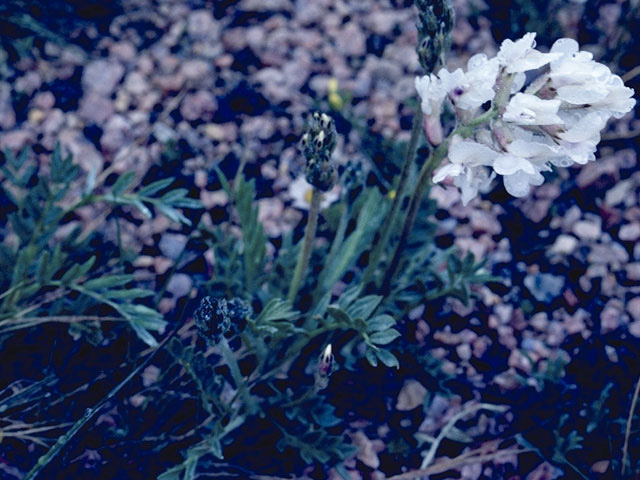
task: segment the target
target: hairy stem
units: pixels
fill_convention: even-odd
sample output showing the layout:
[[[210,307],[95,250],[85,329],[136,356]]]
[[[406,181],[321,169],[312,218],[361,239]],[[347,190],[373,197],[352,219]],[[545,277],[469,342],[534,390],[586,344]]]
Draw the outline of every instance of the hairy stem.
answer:
[[[362,283],[365,284],[370,281],[383,255],[390,238],[402,204],[406,195],[406,188],[422,131],[422,114],[420,105],[414,115],[411,135],[405,156],[395,196],[390,210],[380,230],[380,237],[373,249],[369,258],[369,263],[363,276]]]
[[[394,275],[399,265],[400,259],[405,246],[414,224],[423,196],[431,182],[431,176],[434,170],[439,166],[443,159],[447,156],[450,142],[454,135],[458,135],[465,138],[473,134],[478,126],[482,125],[490,121],[497,116],[500,103],[494,103],[491,109],[476,118],[467,124],[459,125],[431,154],[421,168],[416,186],[411,197],[410,203],[404,223],[400,238],[391,261],[384,276],[382,291],[385,292],[389,290]]]
[[[316,233],[318,217],[320,207],[321,193],[316,187],[313,187],[312,194],[311,203],[308,215],[308,220],[304,235],[302,248],[299,255],[287,297],[290,302],[294,301],[301,285],[309,260],[311,253],[313,241]]]

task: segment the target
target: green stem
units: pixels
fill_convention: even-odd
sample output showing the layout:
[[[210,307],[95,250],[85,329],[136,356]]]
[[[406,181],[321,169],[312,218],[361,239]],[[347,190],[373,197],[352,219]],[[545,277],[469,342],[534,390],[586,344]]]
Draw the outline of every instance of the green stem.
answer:
[[[302,283],[303,277],[308,265],[311,254],[313,241],[316,233],[318,216],[320,207],[321,193],[316,187],[313,187],[312,194],[311,203],[308,216],[308,220],[303,241],[303,245],[298,258],[293,277],[287,296],[288,300],[293,303]]]
[[[242,375],[236,358],[229,346],[226,338],[222,338],[218,345],[225,361],[229,368],[237,390],[240,392],[245,403],[248,413],[251,414],[255,413],[257,407],[254,400],[250,396],[244,379]]]
[[[466,124],[460,125],[447,137],[429,157],[422,167],[420,171],[415,189],[411,197],[410,203],[403,227],[399,242],[396,246],[394,254],[385,274],[383,284],[382,291],[389,291],[390,285],[394,275],[399,265],[401,255],[403,251],[416,219],[423,196],[431,182],[431,177],[433,172],[447,155],[450,142],[454,135],[458,135],[465,138],[473,134],[478,126],[482,125],[490,121],[497,116],[500,103],[496,102],[489,110]]]
[[[433,171],[440,163],[446,155],[448,148],[448,140],[439,146],[436,150],[423,165],[420,171],[416,187],[412,195],[399,240],[397,244],[391,261],[385,273],[382,288],[383,293],[389,290],[394,275],[399,265],[401,256],[416,219],[424,193],[431,182],[431,175]]]
[[[390,210],[380,230],[380,237],[373,249],[369,258],[369,263],[362,278],[362,282],[365,286],[372,278],[389,241],[402,204],[406,195],[406,187],[413,163],[422,131],[422,113],[419,105],[414,115],[411,136],[407,148],[396,193]]]

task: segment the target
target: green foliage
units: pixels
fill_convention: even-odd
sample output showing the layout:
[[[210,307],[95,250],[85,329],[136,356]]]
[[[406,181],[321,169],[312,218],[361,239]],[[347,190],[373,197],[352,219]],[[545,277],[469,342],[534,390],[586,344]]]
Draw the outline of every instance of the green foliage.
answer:
[[[9,215],[10,232],[16,236],[16,241],[7,242],[9,231],[5,232],[5,240],[1,247],[0,266],[3,273],[0,279],[0,335],[48,322],[62,321],[66,323],[116,321],[126,321],[143,341],[152,347],[158,344],[150,332],[162,332],[166,324],[160,313],[143,301],[154,293],[138,285],[133,274],[121,275],[117,263],[110,260],[99,262],[97,256],[89,254],[91,250],[88,244],[90,235],[82,235],[79,226],[70,231],[66,229],[68,218],[73,218],[77,209],[87,205],[94,205],[97,209],[100,204],[131,205],[146,216],[152,216],[147,204],[151,205],[171,219],[185,223],[189,222],[177,208],[198,208],[200,203],[187,197],[184,189],[169,189],[173,179],[165,179],[141,188],[135,193],[125,193],[132,188],[134,177],[132,172],[119,176],[106,194],[94,193],[94,181],[88,181],[83,195],[77,202],[68,206],[79,185],[79,170],[69,155],[63,155],[58,145],[51,156],[48,171],[31,161],[26,149],[17,156],[6,150],[4,163],[0,168],[2,175],[2,192],[15,207],[15,211]]]
[[[255,180],[247,181],[243,175],[238,175],[232,187],[220,169],[216,169],[218,176],[225,191],[236,207],[237,212],[242,230],[242,238],[241,251],[244,261],[245,282],[247,291],[251,291],[258,282],[259,278],[262,274],[262,270],[265,258],[267,237],[262,226],[258,220],[258,207],[254,205],[255,191]]]

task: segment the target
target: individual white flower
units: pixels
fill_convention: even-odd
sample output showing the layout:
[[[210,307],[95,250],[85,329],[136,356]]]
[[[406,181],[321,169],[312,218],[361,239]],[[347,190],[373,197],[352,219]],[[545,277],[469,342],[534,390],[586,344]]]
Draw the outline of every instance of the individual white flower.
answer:
[[[504,40],[498,53],[497,57],[507,73],[519,73],[531,70],[537,69],[562,56],[562,53],[552,52],[546,54],[535,50],[535,38],[536,34],[531,32],[526,34],[520,39],[515,42],[509,39]]]
[[[447,91],[444,87],[442,81],[436,76],[432,74],[421,77],[416,77],[415,82],[415,87],[421,99],[421,106],[422,110],[425,115],[439,114],[442,106],[442,104],[447,95]]]
[[[290,183],[287,190],[288,196],[292,201],[293,207],[303,210],[309,210],[310,206],[313,188],[306,180],[303,174]],[[330,192],[323,192],[321,201],[320,208],[324,209],[328,207],[339,199],[339,188],[336,184]]]
[[[604,111],[616,118],[620,118],[633,109],[637,100],[631,98],[634,94],[634,90],[625,86],[623,81],[618,75],[612,75],[608,80],[609,90],[606,97],[591,103],[591,108]]]
[[[499,70],[500,65],[496,58],[490,60],[483,54],[477,54],[469,59],[466,73],[460,69],[450,72],[444,69],[440,70],[438,76],[441,80],[444,87],[448,92],[450,98],[456,107],[465,110],[474,110],[495,97],[495,92],[494,88]]]
[[[485,191],[495,176],[494,172],[490,175],[486,166],[490,166],[498,153],[485,145],[473,141],[463,140],[455,137],[449,150],[449,157],[450,163],[440,168],[433,177],[434,183],[439,183],[447,177],[453,177],[455,186],[461,190],[461,198],[464,206],[480,192]]]
[[[620,118],[634,107],[635,101],[632,97],[634,92],[631,88],[625,87],[621,78],[611,72],[607,66],[594,61],[591,53],[579,50],[578,42],[566,37],[555,42],[550,51],[561,54],[560,58],[552,62],[550,74],[551,86],[555,89],[558,99],[573,105],[584,105],[591,109],[604,111],[613,116]]]
[[[563,124],[562,120],[557,114],[561,101],[559,100],[547,100],[539,98],[534,95],[523,93],[517,93],[510,100],[502,117],[505,121],[522,125],[546,125]]]
[[[432,74],[421,77],[416,77],[415,82],[416,89],[421,99],[421,108],[424,115],[424,119],[423,123],[426,136],[432,145],[438,145],[442,142],[443,136],[443,132],[440,117],[443,102],[447,95],[447,91],[442,82],[439,78]]]
[[[469,166],[491,166],[497,155],[496,151],[487,146],[471,140],[462,140],[457,136],[452,139],[448,154],[448,157],[451,163]]]
[[[568,110],[562,110],[558,113],[564,122],[565,126],[564,130],[557,134],[558,138],[569,142],[576,143],[595,139],[597,144],[600,140],[600,132],[606,125],[610,115],[605,112],[587,109],[572,109]]]

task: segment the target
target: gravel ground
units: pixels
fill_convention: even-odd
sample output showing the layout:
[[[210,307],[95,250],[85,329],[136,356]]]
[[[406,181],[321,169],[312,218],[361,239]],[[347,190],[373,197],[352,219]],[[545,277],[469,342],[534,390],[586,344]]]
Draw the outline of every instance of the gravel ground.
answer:
[[[254,0],[204,2],[129,0],[122,2],[124,13],[113,18],[105,35],[84,26],[81,32],[94,40],[93,51],[47,42],[34,56],[6,65],[0,88],[0,147],[18,150],[29,146],[44,165],[57,140],[87,173],[99,173],[112,163],[115,172],[135,171],[140,181],[150,175],[177,174],[198,194],[208,211],[202,221],[220,224],[219,209],[227,201],[212,173],[214,165],[231,172],[242,158],[259,181],[260,215],[270,236],[275,237],[297,225],[304,213],[294,205],[298,195],[291,185],[304,165],[296,147],[308,111],[326,109],[332,82],[337,81],[345,116],[362,119],[375,133],[399,142],[408,140],[414,77],[418,72],[414,9],[400,0]],[[432,313],[415,312],[417,341],[443,363],[444,372],[466,376],[475,388],[508,392],[522,387],[521,378],[536,389],[536,376],[558,359],[571,363],[575,346],[596,336],[604,341],[611,365],[618,362],[618,343],[640,339],[640,173],[637,166],[637,119],[629,117],[608,126],[595,163],[558,172],[554,180],[536,189],[528,199],[509,199],[501,187],[463,208],[458,192],[451,186],[435,186],[430,194],[438,203],[438,243],[488,258],[488,266],[506,281],[477,288],[478,297],[467,307],[455,299],[446,299],[436,319]],[[153,274],[164,275],[186,240],[185,232],[162,216],[148,222],[132,211],[134,221],[121,225],[126,245],[143,253],[137,265]],[[490,11],[482,2],[455,1],[457,19],[450,67],[462,66],[471,54],[497,52]],[[416,429],[431,436],[461,407],[462,397],[435,398]],[[352,438],[359,447],[357,460],[374,471],[379,465],[378,454],[385,449],[382,426],[375,437],[361,428]],[[340,163],[364,158],[361,134],[352,128],[340,141],[334,158]],[[422,404],[426,388],[416,380],[406,381],[395,406],[398,412],[411,411]],[[576,36],[584,5],[566,2],[558,15],[563,35]],[[167,312],[192,286],[188,274],[176,274],[167,290],[174,296],[161,306]],[[599,17],[604,30],[616,16],[616,3],[601,8]],[[555,478],[550,464],[541,463],[526,479]],[[79,221],[90,227],[107,218],[89,208]],[[462,470],[460,479],[480,479],[482,466]],[[103,228],[115,236],[115,226],[106,221]],[[488,429],[490,421],[485,417],[476,428]]]

